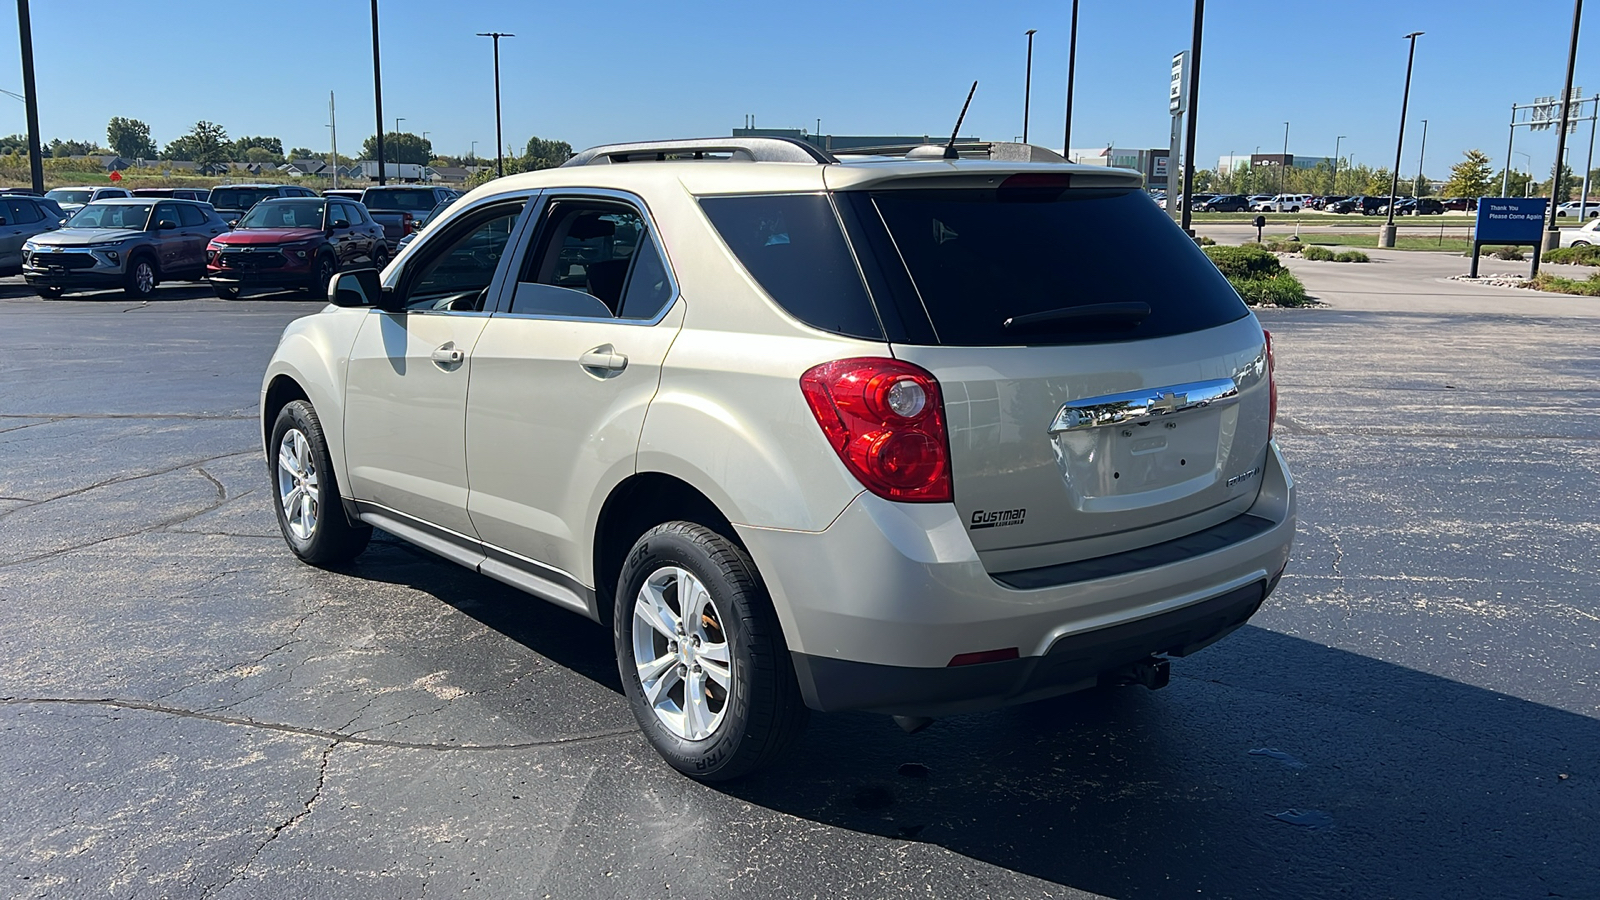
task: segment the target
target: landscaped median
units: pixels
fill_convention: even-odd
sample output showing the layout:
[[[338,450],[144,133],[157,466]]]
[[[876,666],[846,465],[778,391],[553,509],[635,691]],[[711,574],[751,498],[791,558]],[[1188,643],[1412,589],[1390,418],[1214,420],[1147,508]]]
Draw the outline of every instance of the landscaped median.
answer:
[[[1276,254],[1260,245],[1220,246],[1205,247],[1204,251],[1245,301],[1252,305],[1267,305],[1285,307],[1304,307],[1314,303],[1306,293],[1303,285],[1282,263]]]

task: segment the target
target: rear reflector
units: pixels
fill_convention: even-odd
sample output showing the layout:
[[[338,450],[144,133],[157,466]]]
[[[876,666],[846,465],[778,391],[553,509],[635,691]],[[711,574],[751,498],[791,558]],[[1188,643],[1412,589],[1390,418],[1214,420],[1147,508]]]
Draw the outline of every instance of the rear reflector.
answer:
[[[952,658],[947,666],[951,667],[1012,660],[1018,659],[1020,655],[1017,647],[1003,649],[982,651],[960,654]]]

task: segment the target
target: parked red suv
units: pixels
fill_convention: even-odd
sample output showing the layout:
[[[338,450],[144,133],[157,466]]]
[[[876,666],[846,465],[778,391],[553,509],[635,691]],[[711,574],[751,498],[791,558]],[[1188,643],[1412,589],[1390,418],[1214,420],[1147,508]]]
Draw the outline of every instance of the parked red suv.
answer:
[[[362,204],[334,198],[282,198],[264,200],[253,206],[232,231],[215,237],[206,248],[207,276],[218,298],[236,299],[245,287],[295,287],[314,293],[325,291],[334,274],[341,269],[371,266],[382,269],[390,256],[382,227],[374,222]]]

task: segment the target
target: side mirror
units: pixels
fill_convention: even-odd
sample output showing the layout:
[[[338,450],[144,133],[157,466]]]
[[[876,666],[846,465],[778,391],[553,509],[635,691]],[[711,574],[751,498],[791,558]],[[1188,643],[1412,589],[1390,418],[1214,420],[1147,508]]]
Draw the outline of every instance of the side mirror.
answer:
[[[329,283],[328,301],[335,306],[350,308],[359,307],[371,307],[393,312],[400,308],[393,292],[382,289],[378,269],[365,268],[346,271],[336,275]]]
[[[343,229],[350,227],[350,223],[346,220],[342,219],[333,219],[328,226],[329,230]]]
[[[173,230],[177,228],[177,223],[170,220],[160,220],[157,224],[157,230]]]
[[[227,220],[227,224],[230,229],[237,227],[239,220],[238,218]]]

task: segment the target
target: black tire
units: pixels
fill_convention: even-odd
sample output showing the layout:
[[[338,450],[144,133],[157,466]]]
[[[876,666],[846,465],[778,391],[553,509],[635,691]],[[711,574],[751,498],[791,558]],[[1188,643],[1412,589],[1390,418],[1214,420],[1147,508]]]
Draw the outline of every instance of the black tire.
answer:
[[[61,298],[65,292],[65,288],[58,286],[39,286],[35,288],[36,293],[42,298],[52,300]]]
[[[215,295],[220,299],[227,300],[235,300],[239,298],[241,294],[241,288],[234,286],[229,286],[215,283],[211,285]]]
[[[338,264],[332,255],[326,253],[319,256],[316,263],[316,273],[313,281],[303,289],[314,296],[326,297],[329,285],[338,270]]]
[[[381,246],[372,252],[373,267],[381,271],[388,263],[390,256],[386,248]]]
[[[350,561],[367,547],[372,532],[371,526],[352,524],[346,517],[323,433],[314,408],[308,401],[296,400],[282,408],[275,420],[268,449],[267,466],[273,504],[282,535],[293,553],[303,561],[322,568]],[[313,503],[310,527],[297,532],[285,510],[284,471],[282,461],[284,441],[293,430],[306,439],[305,458],[309,459],[316,482],[310,493]],[[304,484],[290,471],[288,481],[298,484]]]
[[[709,782],[732,780],[775,762],[799,740],[810,714],[802,699],[776,614],[752,561],[740,546],[702,525],[679,521],[659,525],[644,534],[630,551],[620,577],[614,611],[614,633],[620,675],[629,704],[648,741],[669,764],[691,778]],[[720,723],[703,739],[689,740],[668,728],[647,701],[635,657],[633,628],[635,604],[645,581],[670,566],[686,570],[706,588],[728,650],[732,685],[723,698]]]
[[[124,281],[124,291],[127,296],[137,299],[148,299],[153,296],[155,287],[159,280],[159,274],[155,263],[148,255],[140,255],[130,259]]]

